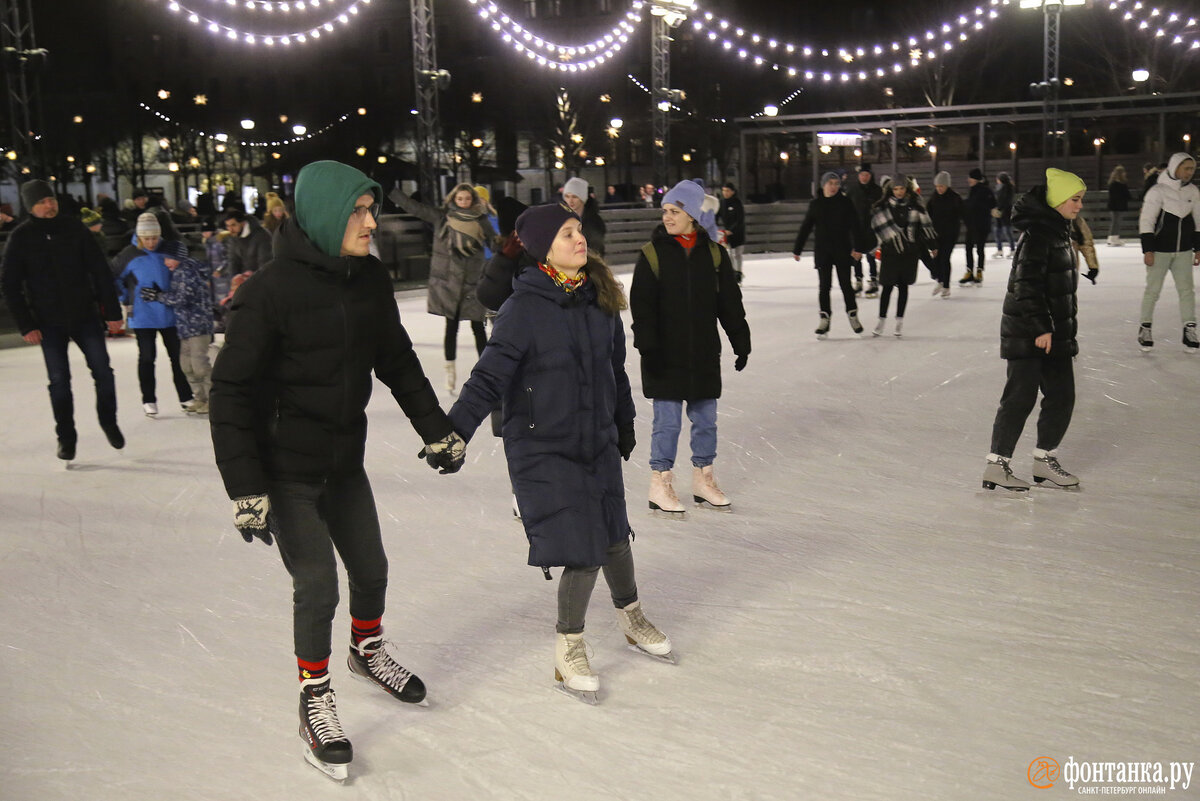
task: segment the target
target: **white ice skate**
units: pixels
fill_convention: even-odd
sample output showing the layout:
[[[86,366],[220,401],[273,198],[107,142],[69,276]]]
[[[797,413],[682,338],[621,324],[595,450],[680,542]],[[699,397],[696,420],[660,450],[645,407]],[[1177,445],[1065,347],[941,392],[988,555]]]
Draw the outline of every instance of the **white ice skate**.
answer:
[[[599,677],[592,672],[586,651],[586,645],[582,634],[560,634],[556,635],[555,664],[555,677],[559,690],[575,698],[591,705],[598,705]]]
[[[686,515],[685,508],[680,501],[673,488],[673,474],[671,470],[665,471],[652,471],[648,505],[653,515],[670,519],[683,520]]]
[[[302,682],[299,711],[300,721],[299,734],[305,744],[304,757],[308,763],[336,782],[344,782],[348,777],[348,765],[353,759],[352,745],[345,735],[337,715],[335,695],[327,677],[319,679],[309,679]]]
[[[445,385],[448,392],[451,396],[456,395],[456,362],[452,360],[445,362]]]
[[[1032,473],[1036,484],[1076,491],[1080,490],[1080,483],[1078,478],[1062,468],[1053,451],[1046,451],[1043,456],[1035,452]]]
[[[707,506],[713,509],[726,512],[731,511],[731,502],[716,483],[712,464],[704,467],[694,467],[692,484],[693,500],[697,506]]]
[[[821,311],[818,326],[815,332],[819,340],[823,340],[827,338],[830,327],[830,314]]]
[[[1010,459],[992,454],[989,454],[982,482],[983,489],[993,490],[999,488],[1015,492],[1027,492],[1030,488],[1029,483],[1015,476],[1010,468]]]
[[[627,640],[630,650],[650,656],[660,660],[675,664],[671,641],[666,635],[646,619],[642,611],[639,600],[628,606],[617,609],[618,622]]]
[[[156,417],[158,413],[158,408],[156,403],[143,403],[143,410],[146,416],[151,417]]]

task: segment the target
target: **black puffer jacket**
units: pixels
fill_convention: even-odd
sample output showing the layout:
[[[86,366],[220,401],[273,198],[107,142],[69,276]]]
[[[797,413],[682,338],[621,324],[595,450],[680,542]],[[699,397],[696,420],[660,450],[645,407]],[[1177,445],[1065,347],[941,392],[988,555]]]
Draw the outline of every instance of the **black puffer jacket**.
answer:
[[[94,321],[98,327],[101,319],[112,321],[121,319],[121,313],[108,264],[96,240],[78,218],[61,214],[49,219],[29,217],[11,232],[4,254],[3,289],[10,310],[22,335],[49,325],[67,327]]]
[[[244,284],[234,297],[224,345],[213,368],[210,421],[217,464],[230,498],[266,493],[268,479],[320,482],[329,476],[362,469],[367,423],[365,410],[372,391],[372,371],[387,386],[426,444],[448,435],[452,429],[422,369],[400,319],[387,270],[375,257],[331,257],[318,250],[291,217],[275,235],[276,257]]]
[[[815,232],[813,251],[817,258],[837,265],[851,263],[851,251],[866,251],[875,244],[868,237],[852,200],[840,191],[831,197],[827,197],[822,193],[811,201],[794,243],[792,253],[797,256],[801,254],[810,234]]]
[[[1039,186],[1019,198],[1014,206],[1013,225],[1021,233],[1013,259],[1004,302],[1001,326],[1001,357],[1007,359],[1044,357],[1057,358],[1077,356],[1076,290],[1078,279],[1075,254],[1070,241],[1071,223],[1045,201],[1045,186]],[[1053,334],[1050,354],[1034,345],[1035,339],[1045,333]]]
[[[682,400],[716,399],[721,396],[720,342],[717,321],[724,330],[736,355],[749,355],[751,350],[750,331],[746,319],[740,290],[727,251],[719,245],[720,263],[714,267],[707,234],[698,227],[696,244],[688,251],[660,225],[653,233],[651,242],[658,256],[659,272],[655,275],[644,253],[640,253],[635,267],[630,294],[634,346],[641,352],[643,392],[646,398]]]

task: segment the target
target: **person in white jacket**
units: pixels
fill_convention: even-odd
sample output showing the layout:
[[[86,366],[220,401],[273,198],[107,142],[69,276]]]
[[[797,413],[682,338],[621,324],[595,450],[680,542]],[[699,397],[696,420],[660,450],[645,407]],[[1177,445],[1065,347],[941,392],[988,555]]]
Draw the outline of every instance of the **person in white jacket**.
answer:
[[[1172,155],[1165,170],[1159,173],[1156,183],[1147,190],[1143,198],[1139,226],[1144,262],[1147,268],[1147,282],[1142,301],[1138,342],[1144,350],[1153,346],[1152,321],[1154,307],[1159,298],[1167,272],[1172,274],[1179,299],[1180,317],[1183,324],[1182,341],[1185,347],[1194,350],[1200,347],[1200,341],[1197,337],[1195,293],[1193,267],[1200,264],[1200,188],[1191,182],[1196,169],[1196,160],[1186,153],[1179,152]]]

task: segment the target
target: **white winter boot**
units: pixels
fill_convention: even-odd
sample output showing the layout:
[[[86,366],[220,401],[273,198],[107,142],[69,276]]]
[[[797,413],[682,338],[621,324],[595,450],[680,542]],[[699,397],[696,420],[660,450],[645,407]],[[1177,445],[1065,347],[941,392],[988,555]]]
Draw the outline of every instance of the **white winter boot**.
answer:
[[[704,467],[694,467],[692,485],[693,499],[697,505],[706,505],[720,511],[731,511],[731,504],[729,499],[721,490],[716,483],[712,464]]]
[[[642,611],[640,601],[636,601],[628,606],[617,609],[618,622],[631,648],[655,657],[673,662],[671,641],[664,633],[646,619]]]
[[[902,337],[903,319],[902,317],[896,317],[895,322],[894,335],[897,337]]]
[[[652,471],[652,475],[649,493],[649,509],[658,515],[670,518],[683,519],[685,515],[685,508],[680,501],[673,487],[673,472],[669,471]]]
[[[591,671],[582,634],[565,634],[557,633],[556,637],[555,658],[555,679],[559,684],[559,688],[590,704],[598,703],[599,677]]]
[[[455,394],[456,384],[456,362],[452,360],[445,362],[445,377],[446,389],[451,395]]]

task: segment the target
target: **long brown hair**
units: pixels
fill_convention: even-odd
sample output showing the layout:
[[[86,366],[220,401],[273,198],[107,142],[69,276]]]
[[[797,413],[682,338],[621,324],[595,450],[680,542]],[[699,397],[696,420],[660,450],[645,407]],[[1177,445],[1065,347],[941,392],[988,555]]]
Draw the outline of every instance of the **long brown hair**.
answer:
[[[615,316],[628,307],[622,283],[617,280],[606,263],[594,252],[589,251],[587,263],[584,268],[589,278],[595,285],[597,292],[597,303],[600,308],[611,315]]]

